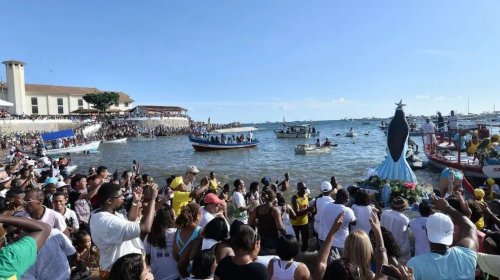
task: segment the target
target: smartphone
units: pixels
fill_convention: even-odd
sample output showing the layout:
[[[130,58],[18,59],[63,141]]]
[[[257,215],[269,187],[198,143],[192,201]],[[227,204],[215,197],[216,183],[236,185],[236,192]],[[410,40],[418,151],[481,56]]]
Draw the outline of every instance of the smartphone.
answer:
[[[148,183],[150,183],[154,182],[154,180],[152,176],[148,176]]]
[[[398,273],[394,270],[397,269],[387,265],[382,265],[381,270],[381,274],[385,275],[389,277],[389,279],[395,279],[399,280],[399,273]]]

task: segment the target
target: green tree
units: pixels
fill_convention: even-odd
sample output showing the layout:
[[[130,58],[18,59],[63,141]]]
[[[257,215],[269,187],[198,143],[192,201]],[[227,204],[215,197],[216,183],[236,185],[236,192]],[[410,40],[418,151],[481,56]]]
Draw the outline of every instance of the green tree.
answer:
[[[87,103],[92,104],[92,107],[103,113],[112,105],[118,102],[119,98],[119,94],[115,92],[96,92],[94,93],[90,93],[85,95],[83,98]]]

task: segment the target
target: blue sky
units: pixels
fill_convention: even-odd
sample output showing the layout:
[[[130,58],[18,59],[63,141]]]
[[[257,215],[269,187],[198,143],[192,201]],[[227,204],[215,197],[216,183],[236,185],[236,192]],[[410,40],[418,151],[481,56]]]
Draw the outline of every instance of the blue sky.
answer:
[[[96,87],[100,89],[126,92],[139,104],[174,105],[185,107],[195,120],[205,120],[209,117],[215,122],[253,122],[286,120],[324,120],[348,117],[385,117],[394,114],[394,103],[402,98],[407,105],[406,112],[416,115],[433,114],[440,109],[446,116],[451,109],[466,113],[469,97],[471,112],[477,113],[500,108],[500,1],[423,0],[331,1],[272,1],[209,0],[199,1],[2,1],[0,60],[16,59],[26,62],[25,78],[27,83]],[[5,70],[0,73],[5,81]]]

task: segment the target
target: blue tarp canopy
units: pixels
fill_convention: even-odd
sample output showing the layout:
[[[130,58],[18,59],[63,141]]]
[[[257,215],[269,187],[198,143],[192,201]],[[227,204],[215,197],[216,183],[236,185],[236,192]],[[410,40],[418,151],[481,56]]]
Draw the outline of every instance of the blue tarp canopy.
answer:
[[[42,137],[43,141],[49,141],[60,138],[69,137],[74,137],[74,135],[73,130],[69,129],[67,130],[63,130],[55,132],[42,134]]]

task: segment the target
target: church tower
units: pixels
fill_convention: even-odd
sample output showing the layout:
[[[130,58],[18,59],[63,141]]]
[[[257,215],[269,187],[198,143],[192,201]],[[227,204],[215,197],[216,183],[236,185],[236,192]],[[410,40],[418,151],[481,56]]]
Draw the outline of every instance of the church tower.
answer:
[[[24,113],[23,108],[25,100],[25,88],[24,67],[25,63],[18,61],[10,60],[2,62],[5,64],[6,70],[6,79],[8,95],[7,94],[7,100],[15,105],[7,109],[11,114],[15,114],[20,115]]]

